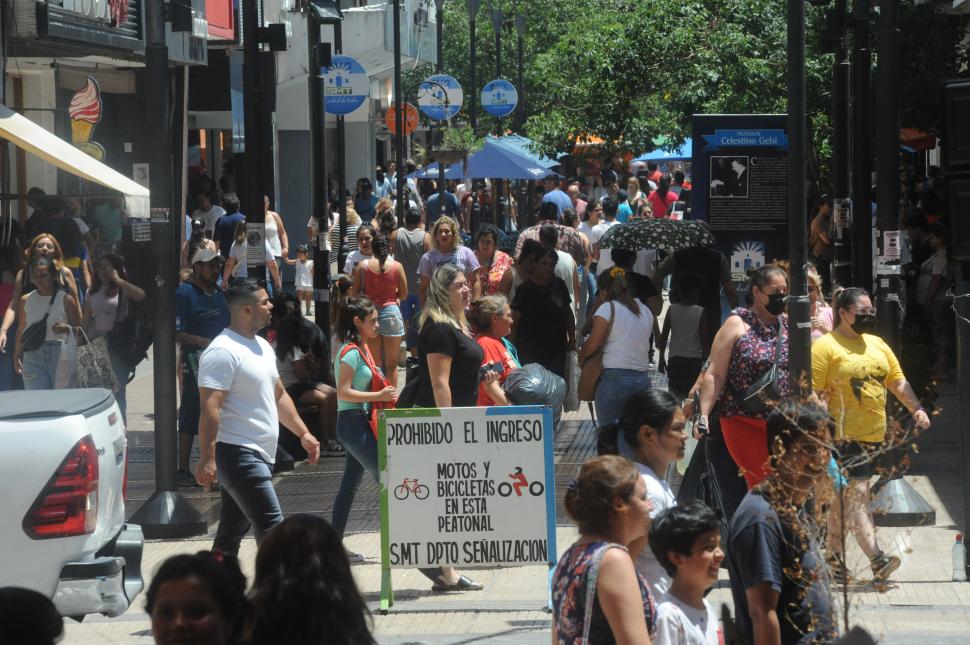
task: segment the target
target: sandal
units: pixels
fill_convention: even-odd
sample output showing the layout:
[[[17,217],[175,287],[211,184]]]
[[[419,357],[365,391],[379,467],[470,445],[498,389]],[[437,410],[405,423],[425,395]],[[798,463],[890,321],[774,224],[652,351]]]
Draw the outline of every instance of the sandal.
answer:
[[[465,576],[460,576],[458,580],[455,584],[445,584],[440,575],[431,588],[433,592],[469,591],[484,590],[484,585],[480,583],[476,582]]]

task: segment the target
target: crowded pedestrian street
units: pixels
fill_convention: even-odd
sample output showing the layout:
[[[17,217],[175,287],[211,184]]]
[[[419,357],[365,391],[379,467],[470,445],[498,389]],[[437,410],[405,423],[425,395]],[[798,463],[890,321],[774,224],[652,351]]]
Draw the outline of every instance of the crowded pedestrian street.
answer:
[[[970,643],[970,140],[970,3],[963,0],[813,0],[651,3],[602,0],[0,0],[0,518],[0,645],[534,645],[890,645]]]

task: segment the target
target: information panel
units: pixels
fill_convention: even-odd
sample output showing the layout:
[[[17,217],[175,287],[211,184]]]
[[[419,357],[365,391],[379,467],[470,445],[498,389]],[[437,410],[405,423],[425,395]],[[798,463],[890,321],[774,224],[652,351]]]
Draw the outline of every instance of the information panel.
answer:
[[[717,248],[728,257],[734,282],[746,279],[746,271],[777,259],[788,259],[788,146],[785,115],[693,115],[693,140],[691,210],[693,219],[707,219],[717,242]]]
[[[553,444],[551,410],[536,406],[390,410],[382,414],[380,445],[382,536],[382,560],[385,569],[442,566],[465,568],[556,564]]]

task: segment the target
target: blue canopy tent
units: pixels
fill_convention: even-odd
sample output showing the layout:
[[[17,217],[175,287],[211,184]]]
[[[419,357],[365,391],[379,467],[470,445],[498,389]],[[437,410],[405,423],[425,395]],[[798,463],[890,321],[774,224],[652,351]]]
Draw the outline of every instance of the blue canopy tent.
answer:
[[[469,155],[467,162],[468,171],[464,172],[461,161],[446,169],[445,175],[446,179],[476,178],[535,180],[546,177],[553,173],[534,159],[513,148],[507,144],[502,144],[492,137],[487,137],[482,149]],[[435,179],[439,176],[437,162],[419,171],[410,176],[421,179]]]
[[[488,138],[493,140],[500,144],[525,155],[535,160],[538,164],[550,169],[559,165],[559,161],[541,155],[533,151],[532,146],[532,140],[526,137],[515,134],[511,134],[498,138],[490,136]]]
[[[684,145],[679,148],[672,151],[659,148],[638,157],[633,161],[648,162],[677,161],[689,161],[692,157],[692,141],[688,140]]]

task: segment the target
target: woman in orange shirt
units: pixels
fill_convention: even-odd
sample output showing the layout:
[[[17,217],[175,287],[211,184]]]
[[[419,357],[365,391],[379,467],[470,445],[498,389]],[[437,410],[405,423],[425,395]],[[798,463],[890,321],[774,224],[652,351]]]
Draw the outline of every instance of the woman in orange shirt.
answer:
[[[488,382],[483,381],[479,384],[477,406],[510,405],[502,388],[503,384],[512,370],[521,367],[515,348],[505,337],[510,333],[512,324],[511,309],[506,298],[501,295],[485,296],[474,302],[470,314],[470,320],[477,334],[476,341],[482,348],[484,353],[482,368],[490,368],[494,365],[500,365],[502,369],[499,379]]]

